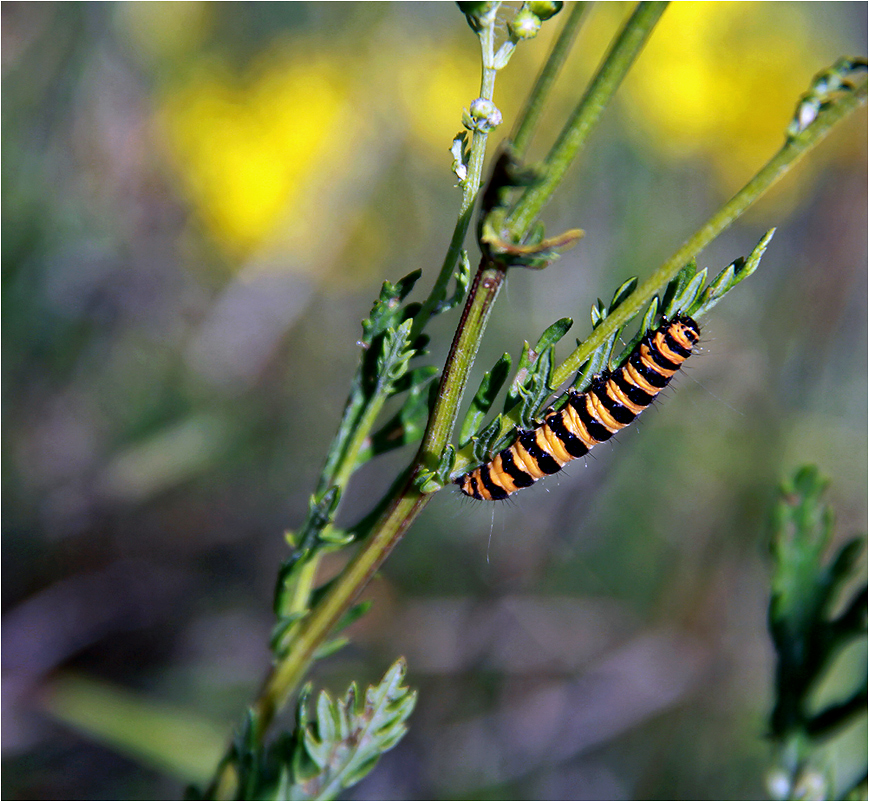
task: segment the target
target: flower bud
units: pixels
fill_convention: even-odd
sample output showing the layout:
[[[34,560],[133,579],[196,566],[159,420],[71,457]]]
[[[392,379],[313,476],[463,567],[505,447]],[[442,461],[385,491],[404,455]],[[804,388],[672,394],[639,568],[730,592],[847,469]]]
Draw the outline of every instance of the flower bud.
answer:
[[[470,115],[472,123],[472,129],[481,132],[489,132],[498,126],[502,120],[502,116],[500,111],[492,101],[484,98],[477,98],[470,104]]]
[[[527,3],[528,10],[536,16],[542,21],[547,20],[561,11],[564,3],[559,0],[535,0]]]
[[[522,8],[508,24],[508,29],[514,40],[525,40],[535,38],[540,29],[541,25],[540,18],[530,11]]]

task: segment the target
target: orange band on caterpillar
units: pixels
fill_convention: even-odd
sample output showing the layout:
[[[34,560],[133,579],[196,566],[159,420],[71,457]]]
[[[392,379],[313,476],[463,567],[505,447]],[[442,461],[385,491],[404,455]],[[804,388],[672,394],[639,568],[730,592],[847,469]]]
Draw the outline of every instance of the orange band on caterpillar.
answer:
[[[492,460],[455,480],[463,493],[478,500],[500,500],[546,476],[560,471],[566,463],[584,455],[596,445],[607,440],[616,432],[627,426],[651,403],[691,354],[699,339],[699,327],[689,316],[676,316],[642,338],[621,367],[595,376],[586,392],[569,391],[566,404],[557,412],[550,410],[536,428],[521,432],[511,446],[498,453]]]

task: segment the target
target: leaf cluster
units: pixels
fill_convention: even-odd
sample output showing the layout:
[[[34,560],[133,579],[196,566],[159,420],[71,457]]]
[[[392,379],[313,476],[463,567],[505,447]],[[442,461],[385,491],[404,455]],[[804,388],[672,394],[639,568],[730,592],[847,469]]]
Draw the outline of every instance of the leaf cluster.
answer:
[[[374,768],[381,754],[393,748],[406,732],[406,722],[416,703],[416,693],[403,684],[407,664],[401,657],[388,670],[378,685],[370,686],[361,698],[354,682],[343,696],[334,700],[322,690],[316,700],[314,720],[309,717],[310,685],[301,692],[296,709],[296,727],[263,748],[256,734],[259,730],[255,712],[250,710],[242,731],[235,740],[229,757],[237,771],[237,800],[332,800],[343,790],[358,782]]]
[[[297,592],[306,566],[324,553],[349,545],[355,539],[358,526],[345,530],[334,527],[334,521],[343,489],[353,472],[375,456],[417,440],[422,436],[437,386],[432,380],[440,370],[430,365],[410,367],[411,360],[426,355],[428,336],[419,332],[421,303],[406,301],[422,273],[417,269],[395,283],[385,281],[367,319],[362,320],[361,353],[337,434],[327,456],[317,490],[310,498],[308,514],[299,529],[286,535],[292,551],[282,565],[278,578],[274,608],[278,616],[272,639],[273,649],[279,654],[292,637],[294,627],[317,598],[308,599]],[[463,258],[455,273],[455,289],[450,297],[437,299],[432,306],[432,315],[447,312],[462,301],[468,287],[469,263]],[[371,432],[385,400],[404,395],[404,400],[396,414]]]
[[[821,777],[812,765],[814,749],[822,742],[866,712],[867,688],[865,681],[845,697],[821,710],[814,709],[813,695],[825,677],[833,660],[847,645],[866,635],[867,589],[865,582],[842,604],[843,591],[856,580],[858,560],[865,547],[862,537],[845,542],[831,559],[826,558],[833,535],[833,512],[822,500],[828,484],[813,465],[801,468],[781,489],[780,497],[774,509],[771,545],[772,565],[772,593],[769,607],[768,624],[776,654],[775,703],[769,720],[770,736],[778,745],[781,753],[781,771],[786,787],[777,791],[781,798],[799,797],[807,777]],[[831,782],[826,779],[827,793],[832,793]]]

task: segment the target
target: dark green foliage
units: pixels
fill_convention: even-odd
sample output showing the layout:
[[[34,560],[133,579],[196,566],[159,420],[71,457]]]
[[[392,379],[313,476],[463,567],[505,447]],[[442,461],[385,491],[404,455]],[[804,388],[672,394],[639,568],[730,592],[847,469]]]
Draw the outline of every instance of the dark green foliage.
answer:
[[[772,558],[772,591],[769,609],[769,627],[776,653],[775,702],[770,718],[770,735],[779,749],[780,774],[774,779],[783,787],[772,789],[782,798],[800,798],[810,777],[814,783],[824,779],[824,798],[837,798],[823,766],[816,765],[814,752],[822,739],[833,735],[866,712],[867,690],[865,682],[843,698],[821,710],[813,710],[812,697],[836,656],[854,639],[866,637],[867,586],[864,582],[842,606],[840,597],[857,576],[855,568],[864,546],[862,538],[845,543],[830,560],[827,556],[833,536],[833,513],[822,500],[827,484],[813,465],[799,470],[781,489],[780,498],[773,511]]]

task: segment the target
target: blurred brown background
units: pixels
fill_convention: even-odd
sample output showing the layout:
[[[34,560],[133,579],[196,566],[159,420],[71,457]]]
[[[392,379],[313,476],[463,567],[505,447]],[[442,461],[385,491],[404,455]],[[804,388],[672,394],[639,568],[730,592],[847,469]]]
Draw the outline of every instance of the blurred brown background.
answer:
[[[381,283],[420,267],[430,284],[443,257],[459,204],[448,148],[479,85],[477,41],[454,4],[8,3],[2,5],[3,281],[3,798],[178,798],[185,780],[203,779],[267,667],[271,596],[285,531],[301,521],[355,363],[359,325]],[[866,119],[864,111],[838,130],[776,191],[700,256],[714,273],[779,227],[759,271],[703,321],[703,351],[660,405],[599,453],[505,505],[466,504],[454,489],[437,497],[371,587],[375,610],[354,628],[353,645],[318,666],[317,684],[340,692],[352,678],[373,682],[400,653],[421,696],[406,738],[352,794],[353,798],[758,798],[770,757],[763,736],[771,698],[771,651],[765,632],[767,511],[781,477],[811,460],[829,477],[841,537],[865,531],[867,472]],[[575,171],[544,214],[549,232],[580,225],[587,238],[543,274],[513,273],[486,335],[479,370],[564,315],[578,321],[569,338],[587,336],[589,305],[632,275],[646,276],[778,148],[798,97],[837,56],[866,53],[866,8],[860,3],[681,3],[672,5]],[[532,156],[544,153],[629,6],[612,3],[593,9]],[[506,136],[560,19],[521,48],[496,85]],[[355,520],[411,456],[403,452],[365,467],[347,497],[346,521]],[[866,756],[865,722],[836,758],[844,782]],[[827,694],[866,670],[865,645],[842,658]],[[436,323],[433,360],[443,360],[456,318]],[[108,725],[126,758],[82,734]]]

